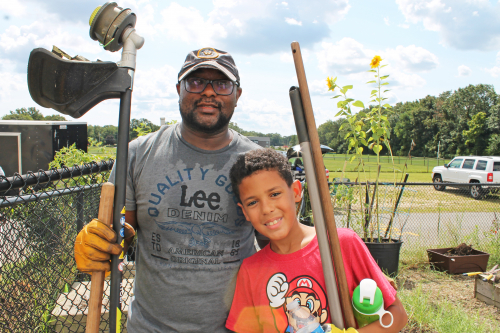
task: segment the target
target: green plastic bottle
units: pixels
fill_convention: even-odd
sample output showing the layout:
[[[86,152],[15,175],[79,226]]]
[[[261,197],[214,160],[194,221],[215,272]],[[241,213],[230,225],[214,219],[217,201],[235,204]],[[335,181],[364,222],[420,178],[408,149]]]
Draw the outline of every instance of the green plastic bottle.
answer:
[[[377,320],[379,320],[382,327],[387,328],[393,324],[393,314],[384,310],[384,302],[382,293],[373,279],[365,279],[361,281],[359,286],[355,288],[352,298],[352,302],[354,315],[360,328],[365,326]],[[381,318],[385,315],[390,315],[391,321],[388,325],[384,325]]]

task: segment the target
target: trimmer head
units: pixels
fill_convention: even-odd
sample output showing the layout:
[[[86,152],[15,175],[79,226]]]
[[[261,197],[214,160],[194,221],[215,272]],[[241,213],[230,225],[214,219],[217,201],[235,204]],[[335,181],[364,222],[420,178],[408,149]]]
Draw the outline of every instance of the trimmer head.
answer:
[[[43,48],[37,48],[31,52],[28,65],[28,87],[32,99],[41,106],[53,109],[77,119],[104,99],[120,98],[120,93],[131,87],[131,78],[126,68],[119,68],[115,62],[97,62],[66,60],[55,54]]]

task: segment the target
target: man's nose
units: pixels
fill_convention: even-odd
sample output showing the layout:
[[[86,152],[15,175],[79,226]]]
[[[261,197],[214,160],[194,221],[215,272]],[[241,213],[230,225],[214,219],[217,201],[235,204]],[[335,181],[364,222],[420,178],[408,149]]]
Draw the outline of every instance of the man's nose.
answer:
[[[204,90],[203,90],[201,94],[206,96],[209,97],[215,96],[217,95],[213,88],[212,83],[208,83]]]

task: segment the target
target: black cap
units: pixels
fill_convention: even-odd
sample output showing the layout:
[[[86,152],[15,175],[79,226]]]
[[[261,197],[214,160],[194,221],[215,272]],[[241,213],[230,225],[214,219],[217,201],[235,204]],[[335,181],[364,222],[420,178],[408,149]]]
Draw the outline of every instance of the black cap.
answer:
[[[223,51],[209,47],[205,47],[198,50],[195,50],[189,53],[186,58],[182,68],[178,75],[178,81],[180,81],[190,73],[195,70],[201,68],[213,68],[218,70],[225,74],[230,79],[240,85],[240,80],[238,70],[232,57],[228,52]]]

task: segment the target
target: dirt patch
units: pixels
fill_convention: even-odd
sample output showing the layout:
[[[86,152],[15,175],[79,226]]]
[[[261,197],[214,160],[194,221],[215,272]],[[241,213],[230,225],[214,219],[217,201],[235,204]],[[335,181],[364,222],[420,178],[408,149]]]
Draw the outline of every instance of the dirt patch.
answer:
[[[463,243],[459,245],[458,246],[447,251],[445,255],[450,256],[464,256],[471,255],[473,251],[472,246],[464,243]]]

